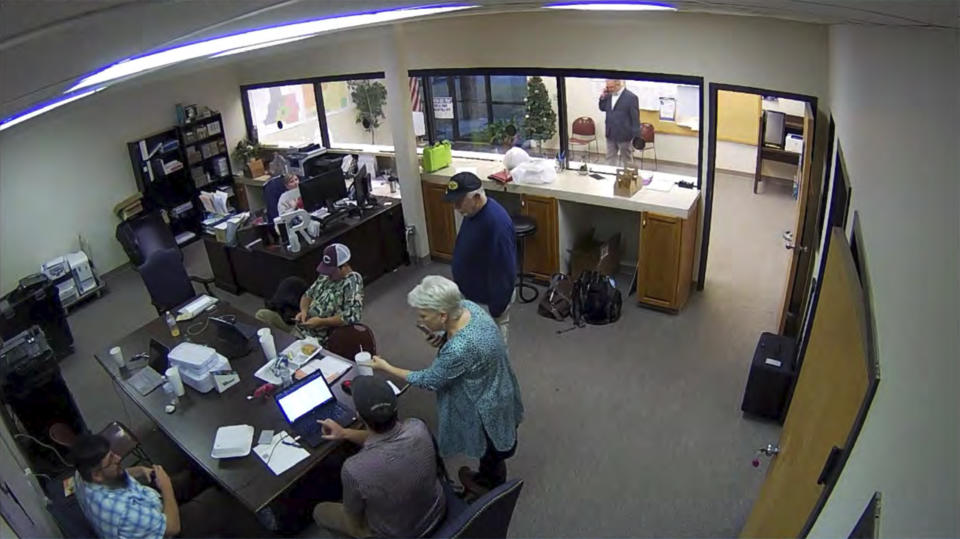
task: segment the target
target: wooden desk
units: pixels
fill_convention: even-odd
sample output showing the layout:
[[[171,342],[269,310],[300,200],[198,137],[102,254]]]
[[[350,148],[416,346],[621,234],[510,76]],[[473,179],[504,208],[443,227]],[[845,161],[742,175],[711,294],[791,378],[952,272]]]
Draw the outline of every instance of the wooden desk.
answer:
[[[169,415],[163,410],[167,401],[161,387],[143,397],[120,376],[107,351],[113,346],[120,346],[126,358],[141,352],[148,352],[151,337],[171,348],[177,344],[163,321],[158,318],[95,354],[96,359],[126,395],[172,440],[226,490],[252,511],[259,511],[288,488],[335,449],[340,443],[326,443],[317,448],[304,447],[311,455],[279,476],[273,474],[262,460],[252,452],[246,457],[219,460],[210,456],[216,431],[223,425],[247,424],[256,427],[255,440],[262,429],[289,430],[289,425],[271,397],[249,400],[245,399],[263,382],[253,375],[264,362],[264,355],[257,344],[247,356],[231,361],[231,366],[240,376],[240,382],[222,394],[214,390],[204,395],[188,387],[175,412]],[[212,315],[234,314],[239,322],[260,326],[256,320],[221,300],[214,312],[203,314],[193,321],[180,324],[186,337],[186,328]],[[339,381],[356,376],[354,367],[330,386],[336,397],[345,406],[353,408],[352,398],[341,391]],[[195,343],[215,345],[215,329],[209,324],[201,334],[189,338]],[[297,339],[290,335],[273,329],[277,350],[281,350]]]
[[[329,225],[311,245],[301,242],[301,251],[293,254],[280,245],[268,247],[258,243],[248,248],[244,246],[257,239],[256,230],[249,228],[241,230],[237,247],[228,247],[208,235],[204,235],[205,246],[217,286],[235,294],[244,291],[266,298],[272,296],[279,282],[285,277],[296,276],[311,284],[317,277],[316,268],[322,259],[323,249],[331,243],[338,242],[347,245],[351,251],[351,267],[363,276],[365,283],[369,283],[404,263],[409,263],[405,234],[405,225],[400,202],[394,199],[380,199],[380,207],[366,211],[362,217],[350,217]]]

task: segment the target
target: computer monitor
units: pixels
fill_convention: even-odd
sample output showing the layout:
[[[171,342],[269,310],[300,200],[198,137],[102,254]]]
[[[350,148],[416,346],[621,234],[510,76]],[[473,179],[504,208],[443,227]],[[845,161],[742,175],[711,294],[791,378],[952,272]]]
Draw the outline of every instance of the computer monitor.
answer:
[[[359,208],[363,208],[375,205],[376,200],[372,197],[371,190],[371,177],[365,166],[361,166],[354,180],[353,184],[354,198]]]
[[[785,140],[785,114],[778,111],[764,111],[764,120],[765,118],[763,144],[769,146],[773,146],[783,149]]]
[[[333,203],[347,196],[347,191],[343,173],[339,168],[333,168],[319,175],[301,182],[299,186],[305,210],[309,212],[313,212],[325,206],[331,209]]]

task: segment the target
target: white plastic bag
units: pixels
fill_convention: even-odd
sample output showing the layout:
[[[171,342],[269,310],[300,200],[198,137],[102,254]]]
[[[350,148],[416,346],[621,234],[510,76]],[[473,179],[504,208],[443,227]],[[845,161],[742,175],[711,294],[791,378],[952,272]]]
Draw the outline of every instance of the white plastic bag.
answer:
[[[515,183],[524,184],[549,184],[555,182],[557,177],[557,173],[553,161],[542,159],[535,159],[521,164],[510,170],[510,175]]]

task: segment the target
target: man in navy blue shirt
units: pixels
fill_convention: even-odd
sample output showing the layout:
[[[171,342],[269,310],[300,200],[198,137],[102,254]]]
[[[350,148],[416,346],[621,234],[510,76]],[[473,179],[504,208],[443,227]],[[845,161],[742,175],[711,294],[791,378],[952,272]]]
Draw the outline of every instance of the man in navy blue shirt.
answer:
[[[513,298],[516,273],[516,251],[514,229],[511,217],[499,203],[486,197],[480,178],[469,172],[462,172],[453,176],[447,186],[445,200],[454,203],[456,210],[464,216],[456,241],[452,265],[453,278],[465,298],[485,306],[498,325],[506,343],[508,334],[509,308]]]

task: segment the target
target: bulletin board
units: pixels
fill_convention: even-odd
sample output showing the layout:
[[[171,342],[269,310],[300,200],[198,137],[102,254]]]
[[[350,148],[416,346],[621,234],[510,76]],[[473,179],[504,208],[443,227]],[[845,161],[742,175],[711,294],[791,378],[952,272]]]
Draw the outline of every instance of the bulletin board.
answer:
[[[717,109],[717,139],[732,142],[753,145],[757,144],[762,108],[762,99],[760,95],[720,90],[718,94]]]

